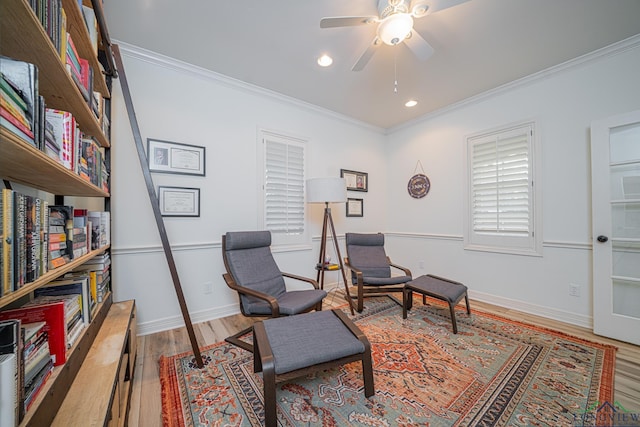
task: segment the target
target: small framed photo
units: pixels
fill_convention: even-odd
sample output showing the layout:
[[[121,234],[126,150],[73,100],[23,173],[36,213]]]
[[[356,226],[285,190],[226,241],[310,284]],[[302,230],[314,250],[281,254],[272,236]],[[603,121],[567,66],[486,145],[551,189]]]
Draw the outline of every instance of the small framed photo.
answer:
[[[353,191],[357,191],[368,192],[368,173],[364,172],[359,172],[350,170],[340,169],[341,177],[345,179],[347,190]]]
[[[156,172],[205,176],[205,147],[152,139],[147,139],[147,154],[150,172]]]
[[[161,215],[164,217],[200,217],[200,189],[196,188],[158,186],[158,196]]]
[[[346,217],[363,217],[363,199],[357,198],[348,198],[346,204]]]

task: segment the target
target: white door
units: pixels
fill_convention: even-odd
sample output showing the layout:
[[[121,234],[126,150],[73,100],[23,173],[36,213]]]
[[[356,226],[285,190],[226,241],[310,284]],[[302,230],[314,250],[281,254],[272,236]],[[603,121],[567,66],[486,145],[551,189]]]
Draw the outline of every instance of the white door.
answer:
[[[593,307],[594,333],[635,344],[640,344],[640,110],[594,122],[591,127],[593,254]]]

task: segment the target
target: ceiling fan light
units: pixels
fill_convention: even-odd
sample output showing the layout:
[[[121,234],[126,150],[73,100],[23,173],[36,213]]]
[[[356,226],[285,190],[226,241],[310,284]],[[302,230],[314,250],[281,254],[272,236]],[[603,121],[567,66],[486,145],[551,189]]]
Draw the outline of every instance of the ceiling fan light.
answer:
[[[395,45],[403,41],[411,32],[413,25],[413,19],[410,14],[402,13],[396,13],[385,18],[380,24],[378,28],[378,36],[386,45]]]
[[[318,58],[317,61],[318,65],[322,66],[323,67],[327,67],[331,65],[333,61],[333,60],[329,55],[325,54],[324,54]]]

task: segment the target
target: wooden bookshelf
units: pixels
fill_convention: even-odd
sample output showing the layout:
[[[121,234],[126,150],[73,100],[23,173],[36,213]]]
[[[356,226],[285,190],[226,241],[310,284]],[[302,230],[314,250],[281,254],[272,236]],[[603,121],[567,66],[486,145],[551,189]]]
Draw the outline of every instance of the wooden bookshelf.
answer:
[[[78,412],[67,418],[61,408],[86,405],[92,399],[100,400],[100,413],[94,416],[103,419],[98,425],[105,425],[110,418],[115,418],[120,425],[125,424],[129,401],[128,395],[130,389],[126,383],[133,377],[136,347],[135,302],[113,303],[113,296],[110,291],[98,306],[91,322],[86,326],[73,346],[67,350],[67,360],[62,366],[56,366],[21,421],[19,426],[50,426],[55,418],[65,420],[62,425],[86,425],[88,418],[77,418]],[[110,143],[94,113],[67,71],[63,61],[27,0],[0,0],[0,54],[18,60],[33,63],[38,67],[38,93],[43,96],[47,107],[71,112],[82,132],[95,138],[102,147],[109,148]],[[10,183],[18,183],[49,194],[40,198],[56,199],[56,204],[64,204],[64,196],[109,198],[110,194],[60,164],[4,127],[0,127],[0,178]],[[108,81],[101,71],[97,53],[94,49],[77,0],[61,0],[67,19],[67,28],[81,57],[88,60],[94,71],[93,90],[101,93],[104,98],[110,98]],[[33,291],[109,250],[108,245],[75,259],[59,268],[48,271],[37,279],[0,298],[0,310],[30,298]],[[87,382],[87,371],[100,376],[95,385],[106,395],[107,410],[103,409],[105,398],[94,393],[85,396],[83,382]],[[113,356],[115,362],[106,369],[95,365],[97,358]]]

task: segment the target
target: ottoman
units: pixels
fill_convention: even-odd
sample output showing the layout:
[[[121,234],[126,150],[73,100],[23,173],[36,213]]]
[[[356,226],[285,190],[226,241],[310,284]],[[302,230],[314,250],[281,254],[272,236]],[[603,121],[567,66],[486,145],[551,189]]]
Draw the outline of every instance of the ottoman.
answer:
[[[341,310],[329,310],[269,319],[255,323],[253,327],[254,359],[254,372],[263,372],[265,418],[265,426],[277,426],[276,401],[276,384],[317,371],[323,370],[355,361],[362,361],[365,397],[369,397],[375,395],[370,344],[363,332]]]
[[[471,314],[467,291],[467,287],[461,283],[448,279],[432,275],[424,275],[406,283],[403,290],[403,319],[407,319],[407,310],[412,309],[413,297],[413,291],[423,295],[423,304],[425,301],[425,296],[429,296],[447,302],[449,306],[453,330],[454,334],[457,334],[457,325],[454,308],[463,297],[465,298],[467,314]]]

